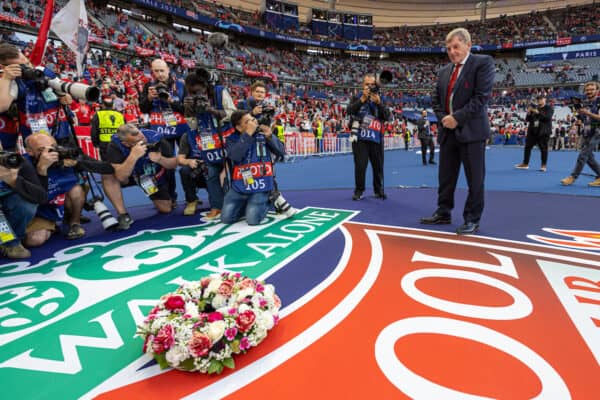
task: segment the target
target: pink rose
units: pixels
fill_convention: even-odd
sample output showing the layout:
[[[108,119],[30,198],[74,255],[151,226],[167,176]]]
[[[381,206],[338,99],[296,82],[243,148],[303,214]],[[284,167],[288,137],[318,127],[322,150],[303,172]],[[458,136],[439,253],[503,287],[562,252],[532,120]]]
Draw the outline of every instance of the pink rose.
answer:
[[[279,309],[281,306],[281,301],[279,297],[275,294],[273,295],[274,303],[275,307]]]
[[[166,325],[162,327],[154,338],[152,345],[153,352],[156,354],[160,354],[169,349],[172,345],[174,341],[174,331],[172,325]]]
[[[239,283],[239,286],[243,289],[251,288],[252,290],[254,287],[254,282],[252,279],[246,278]]]
[[[219,312],[213,312],[209,314],[208,315],[208,322],[213,322],[217,321],[224,320],[224,319],[223,315]]]
[[[240,314],[236,319],[236,323],[241,333],[246,332],[250,330],[254,324],[256,317],[253,311],[249,310],[247,310]]]
[[[177,310],[181,310],[185,309],[185,302],[183,298],[181,296],[177,295],[173,295],[168,297],[164,304],[167,309],[172,311]]]
[[[224,280],[221,284],[218,289],[218,293],[226,297],[230,297],[233,289],[233,282],[229,280]]]
[[[259,293],[263,293],[264,291],[264,286],[260,283],[256,283],[256,288],[255,290]]]
[[[233,327],[225,330],[225,336],[229,341],[233,341],[238,332],[237,328]]]
[[[211,278],[207,277],[205,277],[200,280],[201,287],[204,288],[208,287],[209,284],[211,280]]]
[[[192,355],[196,357],[201,357],[206,355],[209,351],[212,344],[210,338],[206,334],[196,331],[195,331],[188,345],[188,347]]]

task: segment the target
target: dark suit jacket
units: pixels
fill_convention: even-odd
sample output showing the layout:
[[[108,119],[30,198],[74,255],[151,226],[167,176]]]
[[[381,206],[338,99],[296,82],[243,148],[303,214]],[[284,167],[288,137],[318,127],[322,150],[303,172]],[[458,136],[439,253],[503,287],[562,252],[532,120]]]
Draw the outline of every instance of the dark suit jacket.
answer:
[[[546,136],[550,136],[552,132],[552,119],[554,110],[550,105],[546,104],[543,108],[539,109],[539,113],[528,113],[526,116],[526,121],[529,122],[527,133],[529,135]],[[538,121],[538,128],[535,127],[535,121]]]
[[[455,131],[456,138],[459,142],[466,143],[486,140],[491,133],[487,110],[487,104],[491,97],[495,74],[495,67],[492,57],[486,55],[472,54],[471,52],[453,88],[452,106],[454,118],[458,121],[458,125]],[[432,96],[433,109],[439,122],[440,129],[438,135],[438,142],[443,145],[447,131],[440,122],[446,114],[445,105],[448,86],[454,66],[451,62],[441,69],[438,74],[437,86]]]

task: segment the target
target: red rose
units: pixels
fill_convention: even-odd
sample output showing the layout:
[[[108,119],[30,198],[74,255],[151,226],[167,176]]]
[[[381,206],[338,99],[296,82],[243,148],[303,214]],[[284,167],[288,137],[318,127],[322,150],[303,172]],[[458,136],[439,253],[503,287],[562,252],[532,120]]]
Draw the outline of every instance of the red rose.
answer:
[[[227,297],[231,296],[231,295],[233,288],[233,282],[229,280],[224,280],[221,284],[218,289],[218,293],[222,295],[223,296]]]
[[[196,357],[200,357],[205,356],[209,352],[211,345],[211,341],[209,337],[205,334],[197,331],[195,331],[188,345],[188,347],[192,355]]]
[[[240,314],[236,319],[236,324],[241,332],[246,332],[251,329],[254,324],[256,317],[253,311],[249,310],[247,310]]]
[[[164,301],[165,308],[172,311],[180,309],[185,309],[185,302],[183,298],[181,296],[177,295],[172,295],[174,296],[169,296],[165,302]]]
[[[174,331],[172,325],[166,325],[162,328],[161,328],[153,340],[152,347],[154,353],[159,354],[169,349],[172,345],[174,341]]]
[[[223,315],[219,312],[213,312],[209,314],[208,315],[208,322],[213,322],[217,321],[224,320],[224,319]]]

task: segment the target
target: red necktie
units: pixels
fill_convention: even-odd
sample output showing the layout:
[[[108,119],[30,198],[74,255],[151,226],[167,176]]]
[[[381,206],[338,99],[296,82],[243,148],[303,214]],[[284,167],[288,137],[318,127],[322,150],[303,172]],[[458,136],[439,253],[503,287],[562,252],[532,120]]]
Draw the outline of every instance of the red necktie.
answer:
[[[446,107],[446,111],[449,115],[450,111],[450,100],[454,86],[458,76],[458,74],[462,65],[463,64],[456,64],[450,79],[447,91],[446,101],[445,103]]]

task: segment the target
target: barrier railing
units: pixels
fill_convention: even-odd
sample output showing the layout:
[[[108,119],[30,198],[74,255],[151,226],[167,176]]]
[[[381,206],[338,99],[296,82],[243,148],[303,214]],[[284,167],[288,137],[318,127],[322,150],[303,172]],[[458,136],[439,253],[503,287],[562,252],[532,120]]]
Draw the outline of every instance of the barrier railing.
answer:
[[[287,155],[291,157],[323,156],[330,155],[352,153],[352,143],[349,135],[326,135],[322,138],[316,138],[311,134],[286,134],[285,139],[285,147]],[[386,136],[384,139],[384,150],[404,149],[404,139],[400,136]]]

